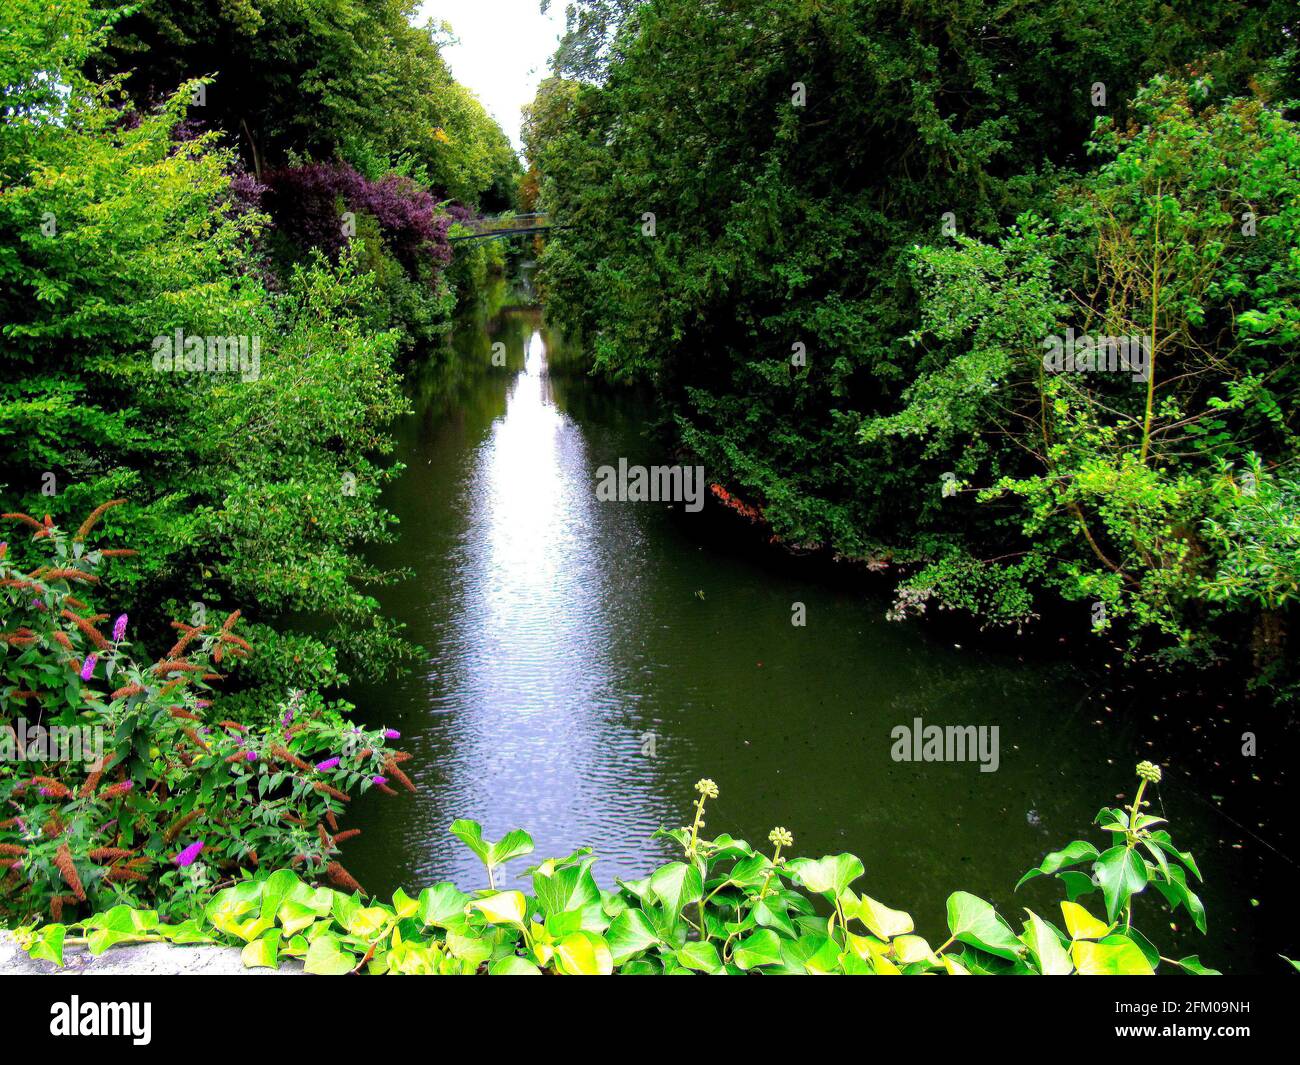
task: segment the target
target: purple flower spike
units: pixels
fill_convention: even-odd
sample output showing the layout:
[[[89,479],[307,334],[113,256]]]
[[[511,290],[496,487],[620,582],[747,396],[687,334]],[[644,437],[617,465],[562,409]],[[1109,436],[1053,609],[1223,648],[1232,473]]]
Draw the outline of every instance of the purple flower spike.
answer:
[[[385,738],[391,740],[396,740],[401,738],[401,733],[397,730],[389,728],[390,729],[385,729],[384,734]]]
[[[316,764],[315,769],[320,772],[328,771],[338,767],[341,761],[341,757],[332,757]]]
[[[173,860],[178,867],[186,867],[194,863],[204,848],[204,841],[198,841],[189,845],[176,855]]]
[[[114,642],[121,642],[125,636],[128,618],[127,614],[124,613],[118,616],[114,623],[112,631],[112,638]]]
[[[97,663],[97,656],[91,653],[85,661],[80,672],[81,680],[86,681],[91,680]]]
[[[246,752],[245,757],[248,762],[254,762],[258,760],[258,755],[256,751],[250,750]]]

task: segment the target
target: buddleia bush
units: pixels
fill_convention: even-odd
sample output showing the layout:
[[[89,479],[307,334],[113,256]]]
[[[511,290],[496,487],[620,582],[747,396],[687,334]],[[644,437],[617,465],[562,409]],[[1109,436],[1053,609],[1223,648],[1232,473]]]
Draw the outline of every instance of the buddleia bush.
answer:
[[[290,691],[273,721],[255,728],[222,715],[217,685],[255,651],[238,632],[240,613],[234,610],[219,624],[172,623],[174,643],[154,661],[143,655],[126,614],[112,621],[94,605],[105,570],[132,550],[95,546],[89,538],[99,517],[124,501],[117,499],[98,507],[75,533],[25,514],[3,515],[32,533],[21,565],[6,542],[0,545],[0,916],[6,923],[84,917],[114,905],[146,907],[180,919],[218,887],[244,872],[285,867],[356,891],[359,887],[338,860],[339,844],[358,830],[342,831],[338,819],[351,795],[377,787],[391,793],[390,780],[414,788],[399,764],[408,756],[391,747],[396,731],[353,728],[315,693]]]

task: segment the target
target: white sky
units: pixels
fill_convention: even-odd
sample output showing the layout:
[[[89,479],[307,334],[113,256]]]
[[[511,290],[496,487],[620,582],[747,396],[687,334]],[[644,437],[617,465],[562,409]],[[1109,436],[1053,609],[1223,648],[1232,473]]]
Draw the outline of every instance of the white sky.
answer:
[[[548,15],[541,16],[539,0],[425,0],[415,20],[420,24],[430,18],[448,21],[460,43],[444,49],[442,53],[457,80],[473,91],[519,149],[520,107],[532,101],[538,84],[547,72],[547,64],[563,31],[566,0],[553,0]]]

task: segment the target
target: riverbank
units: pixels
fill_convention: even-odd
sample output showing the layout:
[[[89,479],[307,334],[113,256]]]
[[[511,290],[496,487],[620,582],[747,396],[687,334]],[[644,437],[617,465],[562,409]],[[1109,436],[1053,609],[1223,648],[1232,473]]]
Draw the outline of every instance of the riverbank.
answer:
[[[549,367],[567,360],[563,340],[524,299],[499,293],[492,313],[460,320],[450,341],[457,351],[488,353],[497,341],[506,345],[507,364],[426,387],[417,373],[410,388],[416,409],[394,428],[403,472],[383,501],[401,519],[399,544],[372,553],[376,566],[414,565],[413,578],[380,595],[384,610],[429,652],[410,676],[353,692],[362,720],[400,729],[420,794],[398,805],[358,801],[349,821],[365,831],[347,845],[346,864],[369,891],[441,880],[472,883],[473,863],[445,834],[452,819],[472,816],[497,834],[525,825],[549,854],[594,845],[601,880],[638,875],[668,852],[653,830],[688,823],[690,802],[675,792],[678,781],[709,775],[723,786],[725,815],[746,838],[762,838],[772,823],[790,825],[811,853],[872,852],[890,860],[869,870],[882,896],[913,899],[919,919],[941,920],[946,893],[960,882],[1010,910],[1034,903],[1034,890],[1009,891],[1021,871],[1063,838],[1086,838],[1098,799],[1131,795],[1127,762],[1156,757],[1170,768],[1159,799],[1182,826],[1207,875],[1210,938],[1179,928],[1177,948],[1216,957],[1230,968],[1267,970],[1274,949],[1260,919],[1289,873],[1287,842],[1259,824],[1289,782],[1272,713],[1251,724],[1267,741],[1257,763],[1226,757],[1235,726],[1207,695],[1198,715],[1180,714],[1145,684],[1117,684],[1086,644],[978,634],[946,616],[894,623],[874,579],[817,556],[789,558],[721,506],[693,514],[660,504],[598,503],[593,490],[599,466],[669,462],[651,430],[655,409],[642,395]],[[891,730],[923,722],[1000,729],[999,771],[981,774],[976,764],[898,763],[891,758]]]

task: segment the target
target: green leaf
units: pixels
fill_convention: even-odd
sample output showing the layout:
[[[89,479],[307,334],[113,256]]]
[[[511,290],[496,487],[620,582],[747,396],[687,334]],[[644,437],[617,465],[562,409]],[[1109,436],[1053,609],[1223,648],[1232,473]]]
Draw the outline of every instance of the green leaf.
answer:
[[[491,865],[491,845],[484,840],[482,833],[482,826],[476,821],[465,819],[458,819],[450,826],[449,831],[464,843],[480,860],[486,866]]]
[[[469,908],[481,912],[491,924],[503,924],[523,928],[527,907],[526,900],[522,892],[512,890],[493,894],[470,902]]]
[[[726,880],[738,886],[758,886],[768,879],[771,862],[764,854],[754,854],[738,860],[727,874]]]
[[[396,915],[400,920],[415,916],[420,910],[420,903],[410,898],[403,889],[399,888],[393,894],[393,907]]]
[[[512,955],[499,959],[489,967],[488,974],[493,976],[510,975],[543,975],[542,971],[534,963],[515,955]]]
[[[363,907],[359,899],[339,891],[332,891],[331,912],[336,922],[343,928],[348,928]]]
[[[203,929],[198,918],[191,918],[176,925],[171,926],[159,925],[159,932],[165,937],[167,941],[177,945],[187,945],[216,942],[215,938]]]
[[[357,959],[350,953],[341,949],[339,941],[333,934],[323,934],[310,943],[304,962],[305,972],[320,975],[342,975],[350,972],[357,966]]]
[[[204,911],[210,922],[218,915],[225,915],[231,917],[240,917],[259,905],[262,888],[260,883],[253,881],[244,881],[231,887],[217,892],[207,904]]]
[[[695,941],[690,943],[678,950],[676,956],[679,963],[684,967],[709,974],[718,973],[724,968],[716,947],[710,942]]]
[[[1075,840],[1061,850],[1049,853],[1037,867],[1026,872],[1015,885],[1015,891],[1026,882],[1036,876],[1053,874],[1064,868],[1097,858],[1099,853],[1094,845],[1085,841]]]
[[[245,968],[253,968],[260,967],[276,969],[279,963],[278,950],[282,933],[279,929],[275,929],[246,945],[241,952],[241,957]]]
[[[861,895],[855,911],[857,916],[875,936],[883,940],[889,940],[896,936],[912,932],[914,928],[914,922],[910,915],[902,911],[892,909],[865,895]],[[846,906],[846,914],[852,915]]]
[[[1109,920],[1113,923],[1132,896],[1144,890],[1148,880],[1145,863],[1135,851],[1123,845],[1111,848],[1103,853],[1094,865],[1094,872],[1103,891]]]
[[[933,965],[942,964],[927,940],[920,936],[904,934],[897,937],[892,943],[894,952],[900,963],[904,965],[914,964],[922,962]]]
[[[63,947],[67,929],[63,924],[52,924],[44,926],[36,931],[33,939],[27,949],[28,956],[35,960],[44,960],[52,962],[61,968],[64,964]]]
[[[1195,975],[1212,976],[1223,975],[1220,971],[1209,968],[1202,964],[1198,955],[1193,955],[1178,960],[1177,964],[1186,972]],[[1299,970],[1300,965],[1292,962]]]
[[[534,849],[534,842],[529,834],[522,830],[517,829],[508,833],[499,841],[490,845],[489,854],[489,861],[492,866],[498,866],[514,858],[531,853]]]
[[[1071,956],[1080,975],[1155,975],[1140,947],[1121,935],[1113,935],[1100,942],[1077,940],[1071,946]]]
[[[272,873],[262,884],[261,899],[261,915],[265,918],[274,919],[281,904],[287,897],[291,897],[294,890],[302,884],[293,869],[280,869]]]
[[[299,902],[287,900],[280,906],[277,916],[286,934],[292,936],[313,924],[318,918],[318,914],[311,908]]]
[[[1207,925],[1205,909],[1200,899],[1187,885],[1185,872],[1177,866],[1171,865],[1169,869],[1169,881],[1156,879],[1153,883],[1172,907],[1183,906],[1187,909],[1199,931],[1204,935]]]
[[[802,958],[805,971],[812,974],[829,974],[838,972],[841,968],[841,952],[836,942],[826,935],[802,935],[796,944],[797,952]],[[877,961],[879,956],[873,954],[872,961]]]
[[[454,956],[474,968],[486,961],[493,955],[493,944],[482,936],[452,931],[448,931],[445,940],[447,949]]]
[[[675,920],[685,906],[702,898],[703,882],[698,869],[680,862],[674,862],[662,867],[654,872],[650,879],[650,889],[655,898],[662,903],[666,910]]]
[[[550,915],[580,910],[589,905],[600,901],[600,893],[590,869],[590,861],[581,865],[562,868],[548,876],[540,870],[534,874],[533,885],[537,900],[544,914]]]
[[[580,931],[565,937],[554,945],[558,971],[565,975],[608,975],[612,973],[613,962],[609,946],[603,937],[595,933]]]
[[[152,935],[159,927],[156,910],[138,910],[126,905],[118,905],[103,914],[93,917],[86,922],[88,951],[93,955],[98,955],[120,943],[151,938],[162,938],[161,935]]]
[[[988,902],[966,892],[955,892],[948,898],[947,913],[950,932],[958,940],[1000,957],[1016,959],[1025,949],[1011,929]]]
[[[1063,901],[1060,906],[1066,927],[1072,940],[1085,939],[1101,939],[1109,933],[1111,926],[1101,921],[1076,903]]]
[[[853,854],[844,853],[833,856],[824,856],[820,859],[798,858],[788,863],[786,868],[793,872],[808,889],[814,893],[827,894],[837,898],[846,893],[852,882],[864,873],[863,863]]]
[[[1068,899],[1074,901],[1097,890],[1097,885],[1090,874],[1072,870],[1059,873],[1058,878],[1065,887]]]
[[[553,914],[546,917],[545,922],[546,931],[552,936],[558,939],[582,929],[583,919],[582,911],[576,910]]]
[[[943,964],[949,975],[971,975],[967,969],[962,965],[960,961],[945,953],[942,957]]]
[[[462,892],[450,883],[439,883],[423,890],[418,897],[418,918],[426,927],[433,926],[445,928],[463,924],[466,909],[472,897]]]
[[[1048,924],[1031,911],[1027,911],[1029,918],[1025,925],[1024,933],[1021,938],[1025,942],[1037,963],[1041,974],[1046,975],[1067,975],[1073,971],[1073,964],[1056,933]]]
[[[1167,831],[1162,830],[1149,833],[1149,839],[1168,854],[1176,858],[1186,866],[1199,881],[1204,880],[1191,853],[1180,850],[1173,845],[1170,835]]]
[[[733,955],[733,962],[743,970],[747,970],[765,965],[775,965],[781,962],[781,942],[776,933],[769,929],[759,929],[749,936],[737,942]]]
[[[645,915],[638,909],[629,908],[613,919],[607,934],[607,940],[615,965],[621,965],[643,951],[657,944],[659,940]]]
[[[756,922],[759,926],[773,929],[792,939],[797,936],[795,925],[789,918],[785,902],[775,895],[769,895],[757,901],[754,906],[752,912]]]

